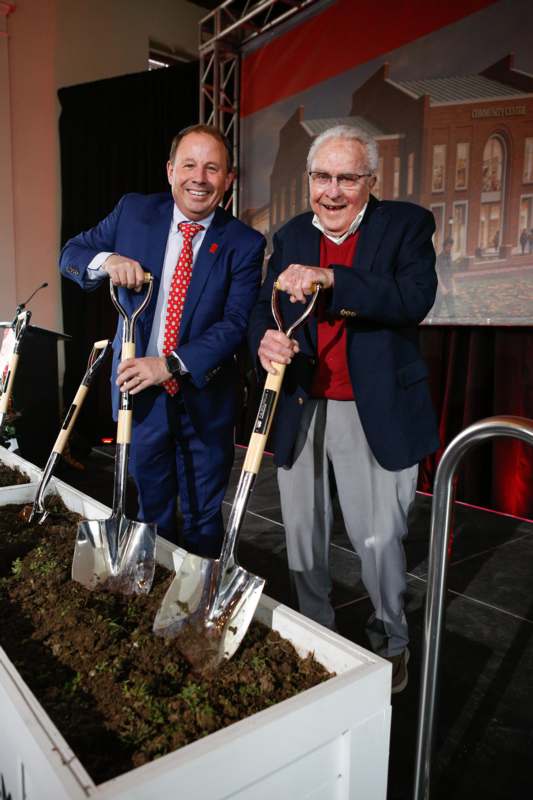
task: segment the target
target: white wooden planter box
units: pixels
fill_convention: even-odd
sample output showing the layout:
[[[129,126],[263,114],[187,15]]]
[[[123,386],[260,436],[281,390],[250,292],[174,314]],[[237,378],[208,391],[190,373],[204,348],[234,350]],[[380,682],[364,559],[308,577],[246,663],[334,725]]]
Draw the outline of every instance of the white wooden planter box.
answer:
[[[33,485],[38,484],[41,479],[42,474],[42,470],[27,460],[1,446],[0,447],[0,461],[7,466],[14,468],[17,468],[22,472],[27,475]],[[2,492],[6,489],[11,487],[0,487],[0,492]]]
[[[303,657],[313,651],[318,661],[337,675],[330,680],[152,762],[99,785],[95,784],[7,657],[0,648],[0,707],[3,713],[0,728],[0,795],[17,800],[81,800],[86,797],[110,800],[217,800],[225,798],[244,800],[386,800],[390,721],[391,664],[263,595],[255,617],[289,639]],[[69,508],[93,519],[109,517],[110,509],[54,478],[50,487],[59,493]],[[32,498],[30,486],[17,486],[0,496],[0,504],[26,502]],[[158,538],[157,560],[171,568],[173,546]]]

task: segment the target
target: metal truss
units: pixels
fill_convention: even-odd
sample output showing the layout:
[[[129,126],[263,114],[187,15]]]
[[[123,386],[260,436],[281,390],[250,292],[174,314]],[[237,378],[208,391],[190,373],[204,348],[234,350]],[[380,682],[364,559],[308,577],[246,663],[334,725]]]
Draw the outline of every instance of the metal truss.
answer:
[[[238,214],[239,118],[240,78],[240,53],[243,46],[259,36],[319,1],[317,0],[240,0],[226,0],[200,21],[200,122],[217,126],[229,139],[232,146],[236,173],[231,199],[228,203],[234,214]]]
[[[8,38],[7,23],[7,19],[11,13],[13,13],[16,9],[15,3],[9,2],[5,0],[0,0],[0,37]]]

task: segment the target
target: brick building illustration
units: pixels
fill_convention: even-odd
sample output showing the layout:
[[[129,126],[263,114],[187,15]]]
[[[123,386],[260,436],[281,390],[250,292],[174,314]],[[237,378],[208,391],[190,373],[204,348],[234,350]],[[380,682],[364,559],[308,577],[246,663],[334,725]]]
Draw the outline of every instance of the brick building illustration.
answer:
[[[308,208],[308,183],[304,160],[312,140],[322,131],[335,124],[351,124],[362,128],[377,139],[379,150],[378,181],[374,192],[381,198],[410,200],[431,209],[436,219],[435,247],[439,253],[446,238],[453,239],[452,258],[467,270],[475,260],[505,260],[524,249],[524,232],[531,233],[533,226],[533,76],[514,69],[511,54],[478,74],[404,81],[394,80],[386,63],[363,85],[353,93],[350,111],[347,117],[307,120],[300,106],[280,130],[278,150],[271,174],[268,232],[273,233],[289,218]],[[263,207],[260,211],[262,231],[267,227]],[[254,212],[246,216],[254,224]]]

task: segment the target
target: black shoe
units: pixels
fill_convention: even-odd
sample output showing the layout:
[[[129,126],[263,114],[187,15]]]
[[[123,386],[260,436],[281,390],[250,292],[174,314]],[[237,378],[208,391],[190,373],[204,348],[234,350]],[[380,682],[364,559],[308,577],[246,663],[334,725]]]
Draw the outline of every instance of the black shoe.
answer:
[[[393,694],[401,692],[406,688],[408,681],[408,671],[407,666],[410,655],[408,648],[405,648],[400,654],[388,657],[386,659],[392,663],[392,674],[391,693]]]

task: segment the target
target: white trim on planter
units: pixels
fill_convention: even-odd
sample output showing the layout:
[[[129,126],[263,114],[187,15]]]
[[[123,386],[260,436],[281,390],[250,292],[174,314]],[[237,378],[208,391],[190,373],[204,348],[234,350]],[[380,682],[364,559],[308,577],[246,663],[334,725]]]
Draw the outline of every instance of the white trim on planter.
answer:
[[[0,461],[9,467],[18,468],[29,477],[31,483],[34,487],[34,495],[35,493],[35,484],[40,482],[42,474],[42,470],[30,462],[24,459],[18,455],[2,446],[0,446]],[[0,492],[2,492],[6,489],[12,487],[0,487]],[[16,486],[25,485],[23,484],[19,484]]]
[[[87,797],[109,800],[162,800],[173,797],[195,800],[272,800],[312,800],[384,800],[386,796],[391,707],[390,702],[391,665],[382,659],[263,595],[255,617],[289,639],[303,657],[312,651],[319,662],[338,675],[328,681],[136,769],[96,786],[2,650],[0,650],[0,700],[4,718],[0,731],[0,767],[6,790],[14,800],[82,800]],[[51,483],[70,509],[93,519],[109,517],[111,510],[55,478]],[[30,485],[21,485],[1,494],[0,503],[25,503],[32,497]],[[157,559],[170,567],[174,546],[158,537]]]

